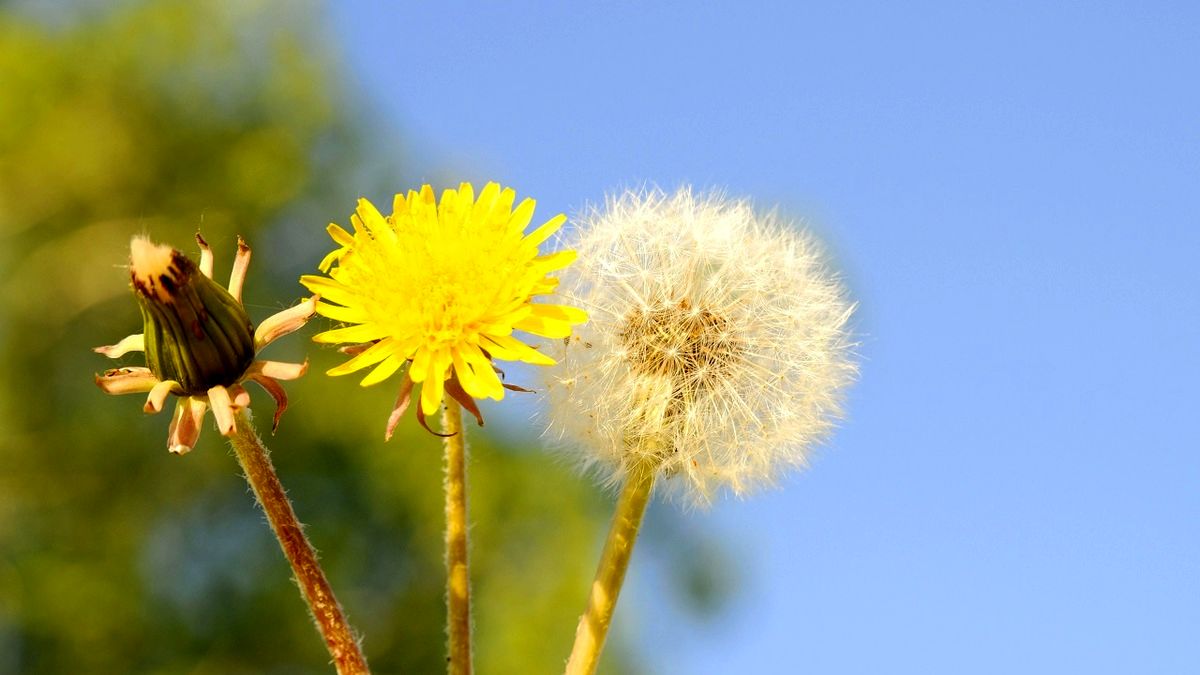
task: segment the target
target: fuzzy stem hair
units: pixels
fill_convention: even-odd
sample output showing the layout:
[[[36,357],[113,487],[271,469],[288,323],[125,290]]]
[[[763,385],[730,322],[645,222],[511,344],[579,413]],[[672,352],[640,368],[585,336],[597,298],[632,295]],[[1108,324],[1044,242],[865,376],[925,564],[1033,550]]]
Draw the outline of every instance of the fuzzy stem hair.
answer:
[[[452,675],[469,675],[472,671],[470,579],[469,574],[469,548],[467,514],[467,485],[466,470],[467,448],[463,430],[461,405],[452,398],[447,397],[442,421],[445,450],[446,472],[445,481],[447,597],[448,671]]]
[[[370,674],[365,658],[318,561],[316,553],[309,542],[275,471],[267,450],[258,436],[246,411],[237,411],[235,432],[228,437],[244,473],[275,534],[286,557],[291,565],[302,594],[330,653],[338,675],[355,675]]]

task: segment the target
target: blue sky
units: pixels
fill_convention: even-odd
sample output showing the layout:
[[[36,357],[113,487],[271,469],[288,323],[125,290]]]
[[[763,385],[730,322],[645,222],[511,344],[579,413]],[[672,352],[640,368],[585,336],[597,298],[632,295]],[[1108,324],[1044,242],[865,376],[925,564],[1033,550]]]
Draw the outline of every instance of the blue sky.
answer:
[[[661,673],[1062,673],[1179,673],[1200,663],[1200,290],[1200,6],[1193,3],[724,3],[468,4],[336,2],[329,31],[343,44],[353,99],[366,100],[408,149],[407,178],[439,182],[497,179],[539,199],[539,213],[573,212],[626,185],[716,186],[795,216],[828,242],[858,302],[863,375],[851,393],[848,420],[807,471],[778,490],[688,517],[726,541],[744,571],[741,592],[727,611],[710,623],[683,623],[653,604],[655,577],[636,555],[617,623],[637,635]]]

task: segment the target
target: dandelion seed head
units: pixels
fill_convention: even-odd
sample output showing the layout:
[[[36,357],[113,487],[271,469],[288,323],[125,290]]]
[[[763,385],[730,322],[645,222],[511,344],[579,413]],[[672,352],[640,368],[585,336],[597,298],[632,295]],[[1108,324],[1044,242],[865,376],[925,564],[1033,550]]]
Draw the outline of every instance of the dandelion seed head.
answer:
[[[635,466],[657,465],[669,494],[691,505],[707,505],[722,488],[740,496],[776,482],[785,470],[806,466],[812,448],[826,437],[841,412],[842,393],[855,374],[846,324],[853,309],[842,284],[828,271],[823,253],[811,237],[794,230],[774,215],[757,215],[749,203],[683,189],[671,196],[658,191],[625,193],[581,215],[579,232],[570,244],[580,255],[575,266],[563,274],[559,291],[569,303],[587,310],[591,320],[556,348],[557,365],[548,370],[549,428],[564,450],[608,484],[620,483]]]

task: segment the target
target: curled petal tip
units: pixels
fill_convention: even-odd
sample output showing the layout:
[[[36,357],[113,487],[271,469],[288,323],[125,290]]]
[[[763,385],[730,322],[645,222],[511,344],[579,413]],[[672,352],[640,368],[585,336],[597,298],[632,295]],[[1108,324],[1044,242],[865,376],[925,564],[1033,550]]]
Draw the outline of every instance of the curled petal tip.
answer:
[[[101,374],[94,375],[94,380],[98,387],[108,394],[142,393],[151,391],[159,381],[148,368],[140,367],[111,369]]]
[[[193,448],[189,446],[181,444],[171,445],[168,449],[169,453],[179,456],[189,453]]]
[[[288,400],[286,392],[278,382],[271,378],[260,374],[250,376],[250,379],[256,382],[273,397],[276,403],[276,407],[272,422],[272,435],[276,432],[281,418],[288,405]]]
[[[163,408],[167,397],[178,385],[177,381],[167,380],[156,383],[150,391],[144,406],[144,412],[151,414],[160,412]]]
[[[356,356],[371,347],[375,343],[370,343],[356,344],[343,346],[338,348],[338,351],[343,354],[350,356]]]
[[[239,235],[237,239],[238,245],[238,250],[235,256],[235,262],[232,270],[228,287],[229,294],[241,304],[241,294],[249,264],[251,255],[251,250],[242,237]]]
[[[249,375],[261,374],[274,379],[287,381],[297,379],[305,374],[308,369],[308,359],[300,364],[261,360],[253,362],[248,372]]]
[[[144,351],[144,334],[135,334],[126,337],[114,345],[110,345],[92,348],[94,352],[101,354],[110,358],[117,358],[131,351]]]
[[[281,337],[296,331],[307,323],[316,313],[316,309],[319,299],[319,295],[314,295],[295,306],[277,313],[263,321],[255,332],[255,341],[256,349],[261,349]]]
[[[195,236],[198,245],[201,250],[200,270],[206,277],[211,278],[214,266],[214,257],[213,252],[208,243],[202,236],[198,230]]]

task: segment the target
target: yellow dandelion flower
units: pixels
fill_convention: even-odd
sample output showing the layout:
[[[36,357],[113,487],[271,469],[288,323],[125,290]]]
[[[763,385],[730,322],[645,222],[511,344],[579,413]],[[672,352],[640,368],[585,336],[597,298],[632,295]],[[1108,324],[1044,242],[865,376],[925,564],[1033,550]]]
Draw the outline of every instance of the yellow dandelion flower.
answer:
[[[400,395],[388,425],[389,437],[410,399],[414,382],[421,385],[418,420],[437,411],[447,393],[482,420],[473,399],[502,399],[505,388],[520,389],[502,382],[492,359],[551,365],[555,361],[513,335],[515,330],[547,338],[568,338],[573,326],[586,322],[586,313],[574,307],[532,301],[536,297],[552,294],[559,280],[551,275],[575,260],[574,250],[540,254],[539,248],[567,219],[560,214],[527,233],[536,201],[526,198],[514,207],[515,191],[488,182],[477,196],[468,182],[457,188],[444,190],[439,201],[430,185],[395,196],[392,215],[385,217],[367,199],[360,199],[351,220],[353,234],[334,223],[326,229],[338,247],[318,265],[329,276],[305,275],[299,281],[321,297],[317,313],[348,325],[315,335],[317,343],[352,343],[349,360],[327,371],[331,375],[343,375],[372,367],[361,382],[364,387],[385,380],[408,364]]]

